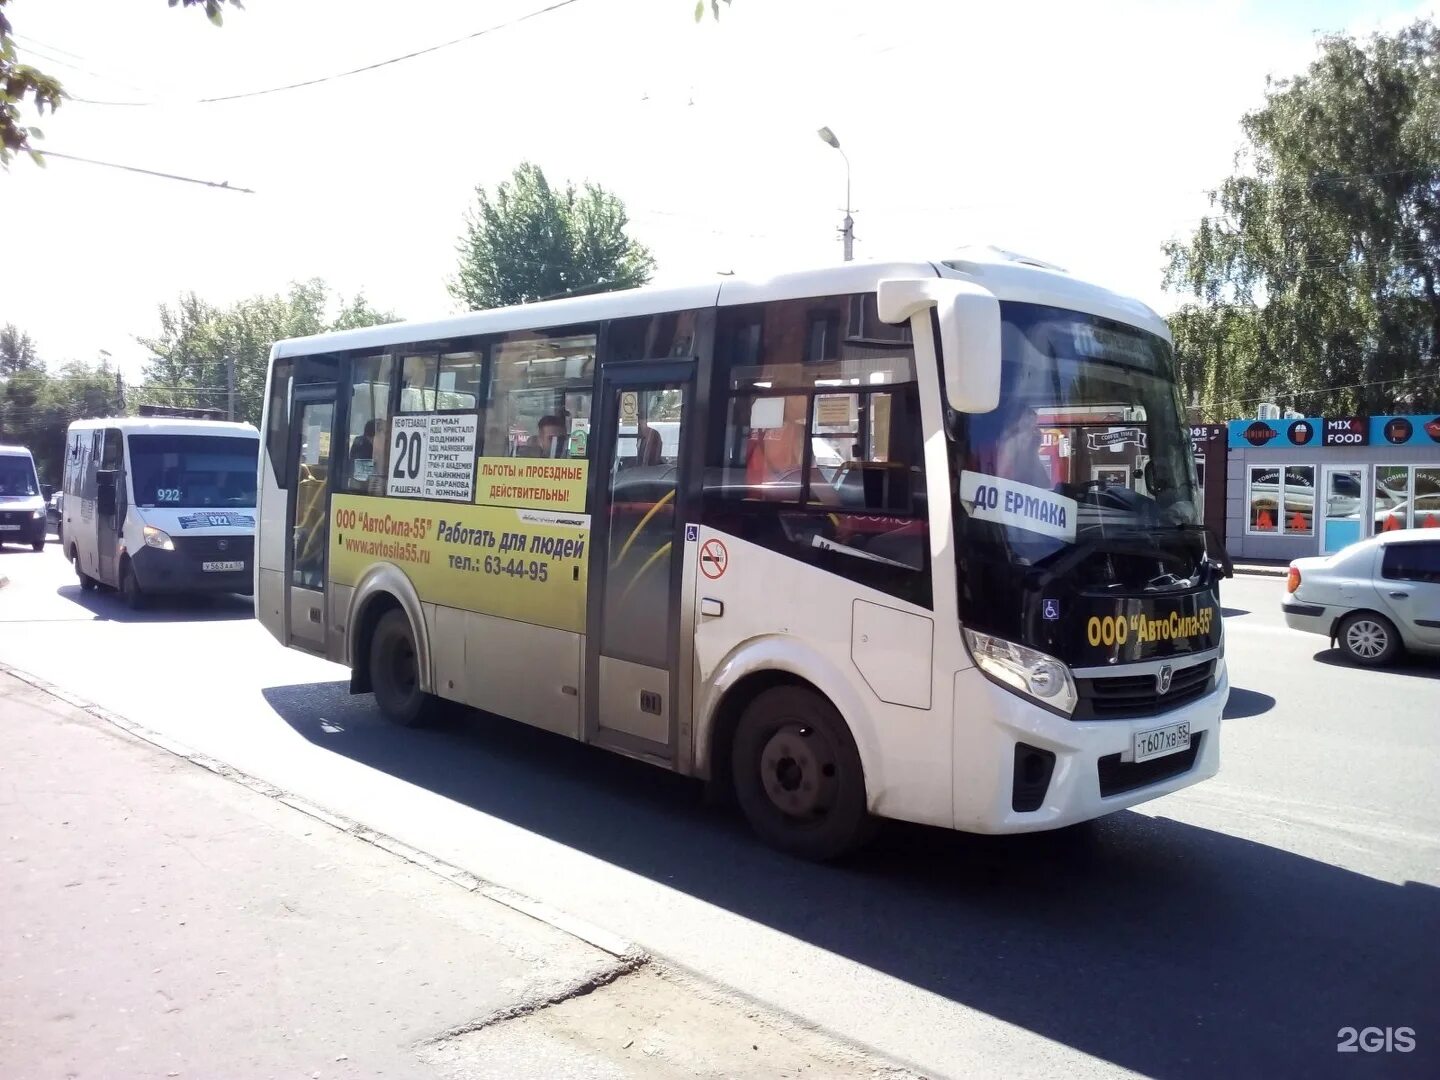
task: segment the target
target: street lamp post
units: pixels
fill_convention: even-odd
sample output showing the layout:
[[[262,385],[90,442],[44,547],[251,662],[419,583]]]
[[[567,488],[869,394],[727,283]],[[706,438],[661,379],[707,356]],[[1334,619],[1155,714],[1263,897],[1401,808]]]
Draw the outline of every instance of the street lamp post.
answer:
[[[818,135],[825,143],[840,152],[846,168],[846,184],[845,217],[840,231],[843,239],[844,261],[853,261],[853,247],[854,239],[853,220],[850,203],[851,189],[851,178],[849,161],[834,133],[827,126],[819,129]]]

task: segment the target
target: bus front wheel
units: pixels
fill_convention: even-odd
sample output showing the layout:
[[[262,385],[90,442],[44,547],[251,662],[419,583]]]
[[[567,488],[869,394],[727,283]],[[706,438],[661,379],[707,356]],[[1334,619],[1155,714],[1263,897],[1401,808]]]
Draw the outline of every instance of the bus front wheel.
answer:
[[[369,670],[372,689],[381,711],[391,721],[406,727],[422,726],[430,720],[435,710],[435,699],[420,688],[418,655],[408,619],[401,609],[392,609],[384,614],[377,623],[371,640]]]
[[[78,582],[82,591],[94,591],[97,586],[97,582],[88,575],[84,573],[81,567],[80,557],[77,550],[72,550],[71,558]]]
[[[872,836],[874,824],[867,811],[863,769],[850,732],[834,707],[819,695],[802,687],[782,686],[763,691],[744,711],[736,728],[731,765],[736,799],[754,831],[772,845],[806,859],[821,861],[836,858],[862,846]]]

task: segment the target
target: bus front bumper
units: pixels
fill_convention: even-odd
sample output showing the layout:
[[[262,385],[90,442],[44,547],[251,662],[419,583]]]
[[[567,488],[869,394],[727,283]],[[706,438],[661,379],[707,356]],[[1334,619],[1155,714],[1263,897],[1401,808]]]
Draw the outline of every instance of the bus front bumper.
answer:
[[[984,833],[1012,833],[1048,830],[1084,822],[1184,788],[1217,774],[1221,718],[1229,692],[1228,672],[1222,657],[1217,663],[1214,688],[1204,696],[1178,708],[1140,719],[1073,721],[1049,711],[989,681],[976,670],[965,674],[974,676],[973,697],[960,697],[962,702],[983,697],[984,709],[979,713],[962,705],[957,709],[956,729],[983,723],[981,715],[989,714],[987,748],[965,750],[957,739],[954,799],[956,829]],[[1134,762],[1136,734],[1188,723],[1190,748]]]
[[[147,547],[131,554],[132,565],[142,592],[178,594],[207,594],[226,593],[251,594],[253,590],[253,543],[235,544],[237,550],[229,552],[209,551],[164,550]],[[206,569],[207,564],[212,567],[239,563],[239,569]]]

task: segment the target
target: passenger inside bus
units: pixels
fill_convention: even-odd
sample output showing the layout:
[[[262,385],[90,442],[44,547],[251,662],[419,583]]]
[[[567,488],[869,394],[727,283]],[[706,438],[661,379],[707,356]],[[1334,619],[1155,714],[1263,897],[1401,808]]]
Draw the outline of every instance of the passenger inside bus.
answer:
[[[636,465],[643,466],[650,466],[662,464],[663,460],[663,441],[659,432],[648,424],[642,417],[638,422]]]
[[[373,442],[376,431],[376,421],[372,419],[365,422],[362,434],[354,439],[350,448],[350,460],[354,462],[360,460],[373,461]]]
[[[1021,401],[1006,411],[999,423],[999,431],[993,445],[994,461],[987,470],[982,462],[980,470],[1019,483],[1048,490],[1053,490],[1054,482],[1049,469],[1041,454],[1043,442],[1041,422],[1034,408]]]

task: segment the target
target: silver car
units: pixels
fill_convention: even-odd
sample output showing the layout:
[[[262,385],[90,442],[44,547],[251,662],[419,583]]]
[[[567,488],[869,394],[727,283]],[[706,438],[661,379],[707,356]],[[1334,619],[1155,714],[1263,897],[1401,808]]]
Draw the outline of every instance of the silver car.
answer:
[[[1366,666],[1380,666],[1395,660],[1403,651],[1440,654],[1440,529],[1424,528],[1392,531],[1358,542],[1331,556],[1302,558],[1291,562],[1282,608],[1288,627],[1324,635],[1353,661]]]

